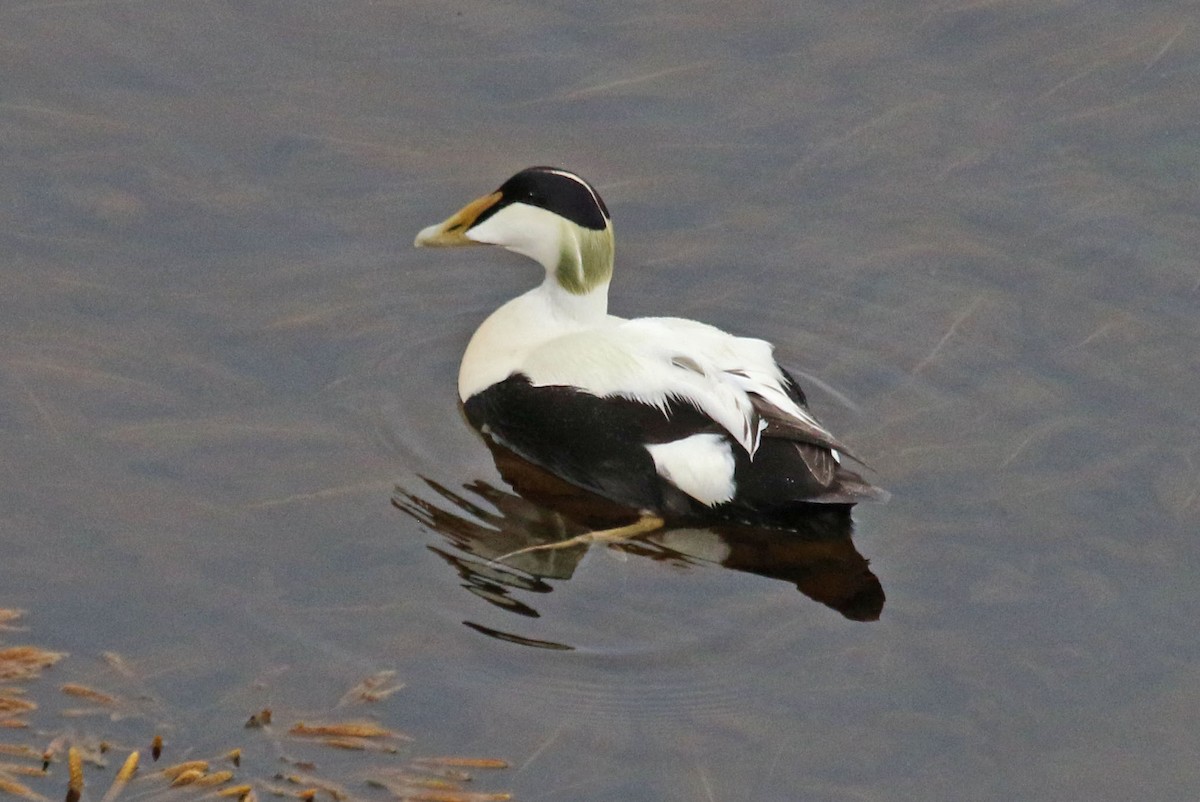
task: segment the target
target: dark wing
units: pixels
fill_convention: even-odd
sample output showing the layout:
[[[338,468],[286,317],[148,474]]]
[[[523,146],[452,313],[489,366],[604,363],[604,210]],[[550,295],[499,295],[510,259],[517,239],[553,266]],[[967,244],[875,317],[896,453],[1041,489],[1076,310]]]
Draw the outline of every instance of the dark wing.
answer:
[[[780,368],[784,379],[782,386],[788,398],[799,407],[805,417],[800,417],[783,410],[760,395],[749,392],[755,412],[768,423],[763,432],[760,448],[753,461],[738,468],[739,501],[760,508],[801,503],[852,504],[863,499],[884,500],[889,494],[865,482],[860,475],[845,468],[833,454],[832,449],[861,463],[860,459],[853,454],[812,416],[802,389],[787,371]]]

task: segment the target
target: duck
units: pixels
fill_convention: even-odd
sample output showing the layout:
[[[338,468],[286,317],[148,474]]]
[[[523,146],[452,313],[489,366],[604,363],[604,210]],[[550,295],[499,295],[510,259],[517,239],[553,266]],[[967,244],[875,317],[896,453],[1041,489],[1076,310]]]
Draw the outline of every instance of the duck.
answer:
[[[621,534],[651,530],[672,519],[785,522],[818,510],[847,510],[861,500],[884,500],[887,494],[844,465],[846,458],[862,464],[813,414],[801,386],[775,359],[773,345],[761,339],[734,335],[700,321],[675,317],[622,318],[608,313],[608,294],[614,270],[614,230],[609,210],[594,186],[571,170],[537,165],[517,172],[494,191],[471,201],[442,222],[421,229],[413,243],[418,247],[496,246],[532,259],[545,269],[542,283],[497,308],[474,332],[463,355],[458,376],[458,398],[468,423],[488,440],[575,487],[638,513],[639,519]]]

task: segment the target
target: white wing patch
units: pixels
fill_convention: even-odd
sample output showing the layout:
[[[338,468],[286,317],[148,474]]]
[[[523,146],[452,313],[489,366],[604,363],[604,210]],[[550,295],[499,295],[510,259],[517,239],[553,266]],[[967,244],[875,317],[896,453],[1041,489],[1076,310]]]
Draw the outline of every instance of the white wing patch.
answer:
[[[654,462],[657,474],[696,500],[710,507],[732,500],[736,491],[736,484],[734,479],[735,461],[731,451],[732,446],[724,434],[706,433],[695,435],[671,442],[646,446]]]
[[[536,386],[571,385],[601,397],[623,397],[665,410],[669,401],[689,402],[719,425],[753,458],[768,423],[755,407],[766,405],[777,419],[794,421],[800,430],[813,432],[818,443],[827,436],[831,443],[837,442],[811,415],[788,396],[770,344],[759,339],[735,337],[707,324],[676,318],[645,318],[630,320],[611,318],[603,325],[555,338],[530,351],[518,368]]]

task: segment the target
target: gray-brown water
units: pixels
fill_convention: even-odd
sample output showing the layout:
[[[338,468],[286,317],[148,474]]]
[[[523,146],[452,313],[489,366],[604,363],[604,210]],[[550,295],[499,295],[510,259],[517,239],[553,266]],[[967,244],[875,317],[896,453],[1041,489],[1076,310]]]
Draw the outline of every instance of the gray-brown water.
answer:
[[[524,800],[1195,799],[1200,792],[1200,643],[1197,638],[1200,499],[1200,138],[1200,21],[1194,2],[789,3],[277,2],[9,2],[0,5],[0,549],[0,606],[25,607],[43,645],[85,655],[114,648],[148,670],[153,691],[171,705],[174,743],[219,743],[261,705],[332,699],[367,673],[392,668],[407,685],[375,712],[432,750],[508,757],[507,787]],[[488,585],[462,567],[464,542],[399,511],[391,501],[416,496],[471,526],[511,501],[463,489],[505,486],[455,408],[456,363],[470,331],[494,307],[539,279],[537,266],[487,249],[431,254],[411,250],[412,235],[521,168],[538,162],[570,166],[598,184],[617,222],[616,313],[686,315],[777,342],[782,360],[826,385],[808,384],[816,411],[871,464],[893,502],[857,509],[855,543],[888,596],[878,623],[855,622],[777,578],[721,567],[713,536],[696,532],[686,544],[591,549],[550,579]]]

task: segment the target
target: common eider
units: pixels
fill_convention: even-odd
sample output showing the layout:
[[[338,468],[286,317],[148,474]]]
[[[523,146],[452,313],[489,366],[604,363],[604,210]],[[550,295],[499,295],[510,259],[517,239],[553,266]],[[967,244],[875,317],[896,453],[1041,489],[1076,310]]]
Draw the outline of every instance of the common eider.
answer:
[[[613,226],[608,210],[595,188],[573,172],[551,167],[530,167],[509,178],[497,190],[472,201],[443,222],[419,231],[415,246],[497,245],[530,258],[545,267],[545,281],[494,311],[473,334],[461,363],[457,389],[468,421],[485,437],[576,486],[641,513],[651,529],[666,519],[705,518],[778,521],[813,510],[887,496],[840,463],[847,450],[810,412],[801,386],[773,359],[773,345],[759,339],[735,336],[699,321],[666,317],[626,319],[608,314],[608,291],[614,264]]]

